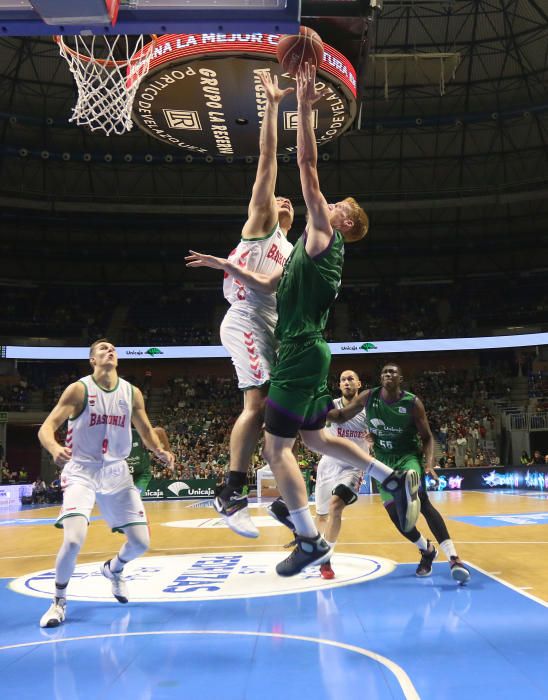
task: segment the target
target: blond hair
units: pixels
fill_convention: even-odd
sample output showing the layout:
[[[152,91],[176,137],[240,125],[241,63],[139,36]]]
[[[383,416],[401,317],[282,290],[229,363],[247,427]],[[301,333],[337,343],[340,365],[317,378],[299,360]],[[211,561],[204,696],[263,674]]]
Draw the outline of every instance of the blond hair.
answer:
[[[345,241],[350,242],[356,242],[365,237],[369,229],[369,220],[365,211],[361,208],[356,200],[352,197],[348,197],[343,200],[350,206],[351,212],[350,217],[354,223],[351,229],[345,232],[344,237]]]

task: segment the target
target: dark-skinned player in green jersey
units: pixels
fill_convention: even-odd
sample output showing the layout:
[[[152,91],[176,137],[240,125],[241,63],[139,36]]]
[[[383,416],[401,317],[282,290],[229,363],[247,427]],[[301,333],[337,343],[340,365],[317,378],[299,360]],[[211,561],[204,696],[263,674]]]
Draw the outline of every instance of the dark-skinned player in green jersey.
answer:
[[[352,197],[329,205],[320,190],[317,169],[317,148],[313,125],[313,106],[323,95],[316,88],[315,69],[307,64],[297,75],[298,120],[297,125],[297,157],[303,194],[308,214],[307,229],[295,246],[281,275],[266,276],[244,271],[245,282],[277,290],[278,321],[275,333],[280,343],[277,361],[272,372],[265,413],[265,441],[263,453],[273,472],[283,500],[276,502],[281,510],[271,513],[295,531],[295,547],[290,555],[275,567],[280,576],[296,575],[307,566],[322,563],[330,558],[331,548],[319,534],[309,509],[306,487],[292,449],[298,433],[309,448],[361,468],[382,483],[394,496],[400,524],[404,531],[414,526],[421,508],[417,495],[419,483],[416,473],[396,472],[369,455],[349,440],[332,435],[324,430],[326,415],[332,405],[327,383],[331,354],[323,336],[330,308],[340,288],[345,244],[360,240],[367,234],[368,222],[366,214]],[[211,257],[193,253],[186,261],[191,266],[212,265]],[[227,262],[216,258],[214,263],[224,269]]]
[[[403,378],[401,368],[396,363],[386,363],[382,369],[380,377],[381,385],[361,392],[347,405],[339,409],[333,409],[328,415],[328,420],[335,423],[346,422],[366,407],[366,423],[372,436],[375,456],[398,471],[413,471],[418,474],[422,487],[419,491],[422,513],[430,529],[449,561],[452,578],[463,585],[470,579],[470,573],[459,557],[442,516],[429,500],[425,482],[425,472],[437,479],[434,469],[434,442],[423,402],[414,394],[402,389]],[[380,485],[379,490],[384,505],[388,514],[398,530],[420,550],[421,558],[415,574],[420,577],[430,576],[432,570],[432,564],[439,552],[415,527],[406,532],[400,527],[392,494]]]

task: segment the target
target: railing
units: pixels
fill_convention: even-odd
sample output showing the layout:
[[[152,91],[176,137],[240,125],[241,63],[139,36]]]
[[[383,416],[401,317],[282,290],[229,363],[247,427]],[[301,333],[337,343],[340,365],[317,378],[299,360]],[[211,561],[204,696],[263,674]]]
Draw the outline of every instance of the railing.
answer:
[[[507,414],[505,417],[505,428],[512,430],[525,430],[529,431],[542,430],[548,430],[548,412],[543,412],[534,414],[526,413]]]

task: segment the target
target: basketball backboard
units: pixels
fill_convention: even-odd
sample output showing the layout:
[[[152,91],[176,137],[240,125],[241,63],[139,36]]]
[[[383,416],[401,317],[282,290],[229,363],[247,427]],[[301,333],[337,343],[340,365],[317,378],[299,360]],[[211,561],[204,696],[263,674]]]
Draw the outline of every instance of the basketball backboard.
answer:
[[[226,32],[256,30],[259,26],[263,32],[279,33],[297,33],[300,22],[300,0],[0,0],[0,32],[4,35],[22,36],[96,34],[102,35],[113,34],[137,35],[142,34],[170,34],[209,31]]]

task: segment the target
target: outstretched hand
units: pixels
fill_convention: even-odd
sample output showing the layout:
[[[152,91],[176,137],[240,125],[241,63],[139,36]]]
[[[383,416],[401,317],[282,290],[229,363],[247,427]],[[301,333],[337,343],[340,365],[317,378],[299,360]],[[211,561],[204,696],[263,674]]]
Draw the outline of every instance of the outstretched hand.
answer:
[[[228,263],[227,259],[204,254],[189,250],[189,255],[185,257],[186,267],[208,267],[214,269],[224,270]]]
[[[293,87],[289,87],[283,90],[278,87],[278,76],[274,74],[274,78],[271,77],[270,72],[265,70],[260,72],[259,75],[261,82],[265,90],[266,96],[269,102],[277,104],[288,94],[295,91]]]
[[[434,468],[430,466],[426,466],[425,469],[425,473],[432,477],[435,480],[436,484],[439,484],[440,479]]]
[[[322,97],[329,92],[329,89],[317,90],[316,87],[316,67],[307,62],[297,73],[296,77],[297,87],[297,99],[299,103],[307,103],[311,106],[318,101]]]
[[[162,462],[166,466],[173,471],[175,458],[173,452],[169,451],[162,448],[156,448],[153,452],[156,458]]]

